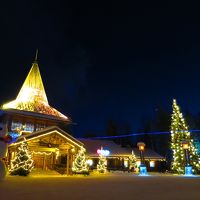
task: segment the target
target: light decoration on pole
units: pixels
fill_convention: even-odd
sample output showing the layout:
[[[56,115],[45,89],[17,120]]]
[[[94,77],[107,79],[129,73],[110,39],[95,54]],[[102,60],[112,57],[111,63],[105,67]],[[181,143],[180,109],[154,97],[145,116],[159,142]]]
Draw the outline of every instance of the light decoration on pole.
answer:
[[[108,155],[110,154],[108,152],[110,151],[103,150],[103,148],[102,146],[99,152],[98,150],[99,150],[98,148],[97,153],[99,154],[99,160],[97,166],[97,171],[101,173],[105,173],[107,169],[107,161],[105,155],[105,154]]]
[[[186,159],[185,166],[185,176],[192,176],[193,175],[192,170],[192,165],[191,167],[190,162],[189,149],[188,151],[189,147],[189,142],[185,140],[182,141],[182,146],[185,152],[185,161]]]
[[[147,176],[148,174],[147,173],[147,169],[145,163],[144,157],[144,153],[143,153],[145,149],[145,145],[146,147],[145,143],[141,142],[138,142],[137,145],[139,149],[140,153],[140,155],[141,163],[139,168],[140,170],[140,174],[138,175],[143,176]]]
[[[193,144],[193,139],[192,141],[191,136],[182,114],[178,105],[177,104],[176,100],[174,98],[172,106],[173,110],[171,118],[171,148],[173,155],[173,159],[171,164],[171,168],[174,173],[182,174],[187,173],[185,167],[187,165],[191,165],[192,167],[192,172],[197,174],[200,170],[200,164],[199,157],[195,148]],[[187,148],[187,156],[186,158],[185,154]],[[187,160],[187,159],[189,158],[189,164]],[[190,168],[191,170],[191,167],[187,168],[189,169]]]
[[[33,168],[33,162],[31,152],[29,152],[28,147],[28,145],[25,139],[24,140],[20,145],[18,148],[18,150],[16,156],[12,161],[11,159],[11,165],[9,171],[11,175],[15,175],[26,176],[30,173]]]
[[[85,148],[81,147],[76,156],[74,162],[73,160],[72,171],[74,174],[89,174],[89,164],[88,166],[85,154]]]

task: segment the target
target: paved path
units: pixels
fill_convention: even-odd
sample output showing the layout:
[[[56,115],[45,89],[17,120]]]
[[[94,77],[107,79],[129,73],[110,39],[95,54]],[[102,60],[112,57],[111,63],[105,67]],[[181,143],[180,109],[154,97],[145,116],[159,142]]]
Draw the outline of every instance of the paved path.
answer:
[[[7,177],[6,180],[0,182],[0,200],[63,200],[128,200],[200,200],[200,177],[190,177],[168,176],[156,176],[140,177],[125,173],[111,174],[112,173],[105,175],[92,175],[87,177],[81,176],[76,176],[68,177],[64,176],[42,177],[38,176],[20,177]]]

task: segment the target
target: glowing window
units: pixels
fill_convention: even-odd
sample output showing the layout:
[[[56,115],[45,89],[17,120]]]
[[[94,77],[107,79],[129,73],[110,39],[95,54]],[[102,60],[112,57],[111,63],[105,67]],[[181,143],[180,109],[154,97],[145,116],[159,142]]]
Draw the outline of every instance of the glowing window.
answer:
[[[93,160],[91,159],[89,159],[85,162],[90,166],[94,165],[93,164]]]
[[[124,167],[127,168],[128,168],[128,160],[124,160]]]
[[[36,131],[37,131],[41,130],[45,128],[45,125],[43,124],[36,124]]]
[[[22,123],[20,122],[12,121],[11,128],[12,131],[19,129],[23,128],[22,127]]]
[[[138,167],[140,167],[141,163],[141,161],[136,161],[137,168]]]
[[[26,123],[24,126],[24,131],[27,132],[25,131],[29,132],[33,132],[34,130],[34,125],[30,123]]]
[[[150,167],[154,168],[155,166],[155,161],[150,161]]]

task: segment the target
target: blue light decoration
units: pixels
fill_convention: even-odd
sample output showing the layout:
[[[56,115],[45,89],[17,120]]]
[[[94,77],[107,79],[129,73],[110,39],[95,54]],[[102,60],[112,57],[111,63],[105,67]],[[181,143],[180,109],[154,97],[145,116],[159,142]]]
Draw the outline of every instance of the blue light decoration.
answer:
[[[192,170],[192,166],[191,165],[187,165],[186,167],[185,165],[185,176],[193,176]]]
[[[139,176],[148,176],[147,169],[145,165],[141,164],[140,167],[140,171]]]
[[[8,135],[12,137],[12,141],[8,143],[10,144],[16,142],[17,138],[21,135],[19,133],[15,132],[8,132]]]

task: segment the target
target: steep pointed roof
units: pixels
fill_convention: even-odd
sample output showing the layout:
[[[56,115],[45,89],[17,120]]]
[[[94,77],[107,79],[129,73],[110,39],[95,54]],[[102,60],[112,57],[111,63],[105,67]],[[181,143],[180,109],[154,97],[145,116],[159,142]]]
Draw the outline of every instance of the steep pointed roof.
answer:
[[[37,61],[34,61],[30,70],[18,94],[16,99],[15,100],[5,104],[1,107],[4,109],[16,109],[36,112],[59,117],[66,119],[68,119],[67,117],[48,104],[48,100],[45,91],[40,72],[39,67]]]

